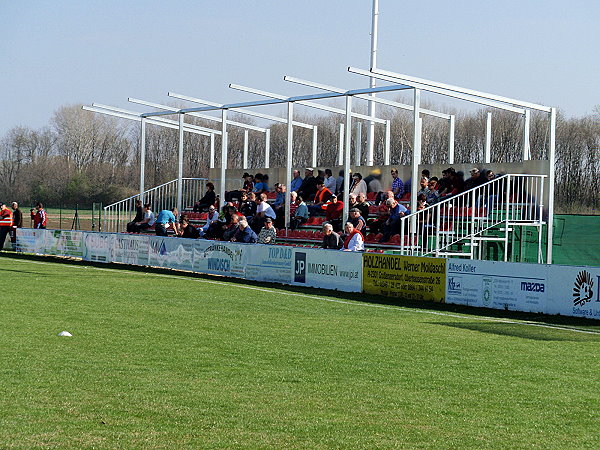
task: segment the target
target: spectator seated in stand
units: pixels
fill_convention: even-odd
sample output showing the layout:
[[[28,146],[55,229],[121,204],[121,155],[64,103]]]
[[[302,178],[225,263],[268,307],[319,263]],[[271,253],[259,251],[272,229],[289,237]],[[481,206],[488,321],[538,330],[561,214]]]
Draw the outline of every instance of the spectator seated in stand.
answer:
[[[216,201],[216,194],[214,190],[214,184],[209,181],[206,185],[207,190],[205,194],[199,201],[194,204],[193,211],[196,212],[202,212],[207,210],[210,205],[215,205]]]
[[[337,195],[332,195],[331,201],[327,206],[325,212],[325,217],[327,221],[332,225],[334,231],[341,231],[342,225],[342,218],[344,205],[342,201],[339,201]]]
[[[133,233],[138,233],[149,228],[153,227],[155,223],[155,216],[151,209],[151,205],[148,203],[144,205],[144,211],[143,220],[134,224],[131,229]]]
[[[294,230],[307,221],[309,216],[308,208],[302,197],[298,194],[296,197],[296,209],[291,218],[290,225],[290,229]]]
[[[271,205],[276,215],[276,222],[279,228],[282,228],[284,225],[285,209],[286,187],[284,184],[277,184],[276,189],[276,196],[275,201]]]
[[[214,205],[213,205],[209,207],[206,222],[199,231],[200,232],[200,236],[204,236],[204,235],[208,230],[211,225],[219,221],[219,214]]]
[[[242,194],[240,202],[240,205],[238,209],[248,220],[251,220],[256,213],[257,207],[258,206],[256,200],[256,193],[251,192],[247,194]]]
[[[323,224],[323,232],[324,234],[322,243],[321,248],[326,249],[333,249],[337,250],[341,249],[343,245],[343,241],[338,233],[335,232],[331,223],[327,222]]]
[[[390,211],[390,216],[384,225],[382,230],[383,234],[379,242],[381,243],[388,242],[393,235],[400,233],[400,219],[409,211],[404,206],[400,204],[394,199],[389,199],[385,202]]]
[[[320,215],[323,211],[323,206],[328,202],[332,195],[331,191],[325,187],[324,182],[318,179],[317,184],[317,191],[314,197],[313,204],[308,207],[310,215]]]
[[[369,223],[368,222],[368,227],[371,231],[371,232],[376,234],[381,232],[386,222],[389,218],[390,214],[389,213],[389,209],[385,202],[383,202],[378,206],[377,213],[377,219]],[[393,199],[393,191],[388,191],[391,196],[390,198]]]
[[[342,248],[343,251],[364,251],[364,237],[359,230],[355,230],[353,224],[350,222],[346,222],[345,227],[344,244]]]
[[[347,223],[352,223],[354,229],[362,232],[366,231],[367,224],[365,219],[361,215],[361,211],[357,208],[353,208],[349,211],[349,215]]]
[[[240,218],[237,214],[232,214],[228,224],[227,222],[221,225],[222,229],[221,236],[221,240],[226,241],[231,241],[238,229]]]
[[[258,239],[257,235],[251,228],[248,223],[246,219],[240,219],[237,228],[230,239],[231,242],[250,243],[256,243]]]
[[[470,173],[471,177],[464,181],[464,191],[472,189],[481,185],[487,181],[481,174],[479,168],[471,168]]]
[[[258,244],[274,244],[276,240],[276,236],[277,236],[275,227],[273,226],[273,222],[271,218],[267,218],[265,221],[265,225],[260,231],[258,238]]]
[[[361,216],[366,220],[367,220],[369,215],[370,205],[368,201],[366,199],[366,195],[362,193],[358,194],[356,203],[354,207],[359,209],[361,213]]]
[[[428,185],[429,191],[429,192],[426,196],[426,201],[428,205],[432,205],[438,201],[439,201],[440,195],[437,187],[437,179],[436,177],[432,177],[429,181]]]
[[[142,201],[140,200],[135,200],[136,215],[135,217],[131,222],[127,223],[126,228],[127,232],[133,232],[137,223],[143,221],[144,217],[144,209],[142,205]]]
[[[254,178],[255,182],[254,187],[252,191],[258,195],[259,195],[265,192],[268,192],[268,184],[264,182],[264,175],[260,173],[257,173]]]
[[[155,232],[157,236],[168,236],[168,228],[172,228],[176,236],[178,234],[178,230],[177,217],[178,211],[176,207],[171,210],[162,210],[158,215],[154,224],[155,228]]]
[[[421,177],[420,182],[420,189],[417,193],[417,196],[424,194],[426,197],[429,193],[429,187],[428,189],[429,182],[428,178],[424,177]]]
[[[267,217],[269,217],[274,220],[276,217],[275,211],[273,209],[267,201],[267,195],[263,192],[256,201],[257,205],[256,213],[253,217],[251,221],[251,227],[255,233],[260,230],[264,226],[264,222]]]
[[[373,169],[369,175],[364,180],[367,185],[367,194],[371,193],[378,194],[383,191],[381,183],[381,169]]]
[[[180,225],[178,236],[185,238],[196,239],[200,237],[200,231],[193,226],[189,221],[188,217],[186,215],[182,215]]]

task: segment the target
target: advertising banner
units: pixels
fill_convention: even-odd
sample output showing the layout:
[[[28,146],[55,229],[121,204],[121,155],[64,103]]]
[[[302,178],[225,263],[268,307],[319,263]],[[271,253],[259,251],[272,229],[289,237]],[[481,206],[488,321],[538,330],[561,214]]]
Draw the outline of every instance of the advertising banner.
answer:
[[[203,273],[213,274],[241,278],[245,278],[246,270],[246,266],[249,258],[248,254],[254,244],[245,244],[226,242],[202,240],[195,240],[193,248],[193,271]]]
[[[137,265],[148,265],[149,247],[149,237],[143,235],[121,234],[115,234],[114,241],[114,246],[112,254],[112,262]]]
[[[293,248],[288,246],[264,245],[255,245],[248,248],[249,251],[246,268],[246,279],[261,281],[289,284],[292,278],[293,258]]]
[[[422,300],[440,302],[444,302],[446,279],[446,260],[442,258],[417,257],[371,253],[364,253],[363,258],[363,289],[367,293],[413,300]]]
[[[549,314],[558,314],[570,316],[600,319],[600,268],[596,267],[587,267],[557,266],[553,265],[548,267],[548,278],[549,290],[551,294],[548,299],[546,312]]]
[[[148,265],[153,266],[192,271],[194,270],[193,263],[194,247],[195,241],[191,239],[187,239],[172,237],[151,236],[147,238],[149,243],[148,258]]]
[[[66,230],[47,230],[45,238],[45,254],[50,255],[66,256],[79,258],[83,258],[83,245],[84,233],[80,231]]]
[[[295,285],[308,286],[339,290],[349,292],[361,292],[362,286],[362,253],[356,252],[347,252],[336,250],[328,250],[293,247],[294,258],[293,271],[290,278],[287,282]]]
[[[114,246],[115,234],[109,233],[97,233],[93,232],[84,234],[84,240],[83,259],[87,261],[104,262],[112,262],[112,251]]]
[[[547,266],[543,265],[519,263],[510,263],[474,260],[465,261],[459,260],[447,260],[447,285],[446,302],[450,303],[481,307],[529,312],[545,312],[548,289],[547,276]]]
[[[45,253],[45,247],[46,230],[42,230],[26,228],[18,228],[17,233],[16,252],[35,253],[41,254]]]

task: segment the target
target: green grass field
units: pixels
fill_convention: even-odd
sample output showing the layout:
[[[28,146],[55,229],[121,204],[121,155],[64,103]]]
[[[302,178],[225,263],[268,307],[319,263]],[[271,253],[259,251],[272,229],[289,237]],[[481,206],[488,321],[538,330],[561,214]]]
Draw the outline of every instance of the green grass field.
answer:
[[[0,256],[2,288],[1,307],[0,447],[139,448],[171,447],[378,448],[401,447],[600,448],[600,326],[557,326],[454,312],[361,302],[330,292],[233,283],[224,279],[95,267]],[[63,329],[73,333],[73,337],[57,337]]]

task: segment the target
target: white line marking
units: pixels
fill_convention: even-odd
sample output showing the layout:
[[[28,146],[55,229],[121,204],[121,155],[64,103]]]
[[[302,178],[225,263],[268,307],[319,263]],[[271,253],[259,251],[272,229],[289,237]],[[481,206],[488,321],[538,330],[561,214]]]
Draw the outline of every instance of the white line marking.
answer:
[[[358,301],[349,301],[298,293],[236,284],[237,288],[311,299],[354,306],[358,306],[413,313],[433,315],[463,319],[467,319],[517,325],[530,326],[587,334],[600,335],[600,332],[567,327],[563,327],[531,322],[526,322],[482,316],[471,316],[412,308],[398,306],[382,305]],[[173,275],[153,273],[130,270],[125,268],[121,269],[102,268],[93,266],[72,265],[69,267],[84,269],[92,269],[101,271],[114,272],[124,274],[134,274],[160,277],[184,280],[231,287],[232,283],[219,281],[209,280],[182,275]],[[11,261],[44,265],[61,265],[65,263],[48,262],[17,259],[12,259]]]

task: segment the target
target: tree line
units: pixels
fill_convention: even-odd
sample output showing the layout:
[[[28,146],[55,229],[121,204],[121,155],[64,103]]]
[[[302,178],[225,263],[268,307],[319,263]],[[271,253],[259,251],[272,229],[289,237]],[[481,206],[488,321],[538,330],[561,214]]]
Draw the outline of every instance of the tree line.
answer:
[[[66,105],[57,110],[46,127],[35,129],[25,126],[13,127],[0,141],[0,202],[18,201],[26,205],[41,201],[50,206],[90,205],[94,202],[111,203],[136,193],[139,185],[140,139],[138,123],[81,110],[81,105]],[[593,212],[600,204],[600,104],[592,113],[581,117],[566,117],[559,112],[557,119],[556,150],[556,205],[561,212]],[[146,186],[151,187],[177,178],[178,130],[149,125],[146,131]],[[486,109],[467,112],[445,111],[456,115],[455,146],[455,163],[484,161]],[[492,123],[492,162],[515,162],[523,158],[523,118],[515,114],[493,110]],[[377,116],[391,120],[391,160],[394,165],[410,164],[412,152],[413,117],[411,112],[380,108]],[[339,124],[344,121],[343,116],[296,115],[295,120],[318,125],[318,165],[328,167],[338,166]],[[447,162],[449,128],[447,121],[424,116],[422,134],[422,162],[428,164]],[[210,137],[185,132],[184,137],[184,177],[207,177],[210,155]],[[533,159],[547,159],[550,129],[548,114],[532,113],[530,133],[531,154]],[[312,159],[312,130],[294,127],[294,167],[310,166]],[[271,167],[284,166],[287,144],[287,125],[279,123],[265,126],[271,131]],[[248,163],[251,168],[264,167],[265,138],[263,132],[249,131]],[[229,150],[228,167],[242,167],[243,130],[230,125],[228,134]],[[384,163],[385,128],[378,124],[375,135],[375,165]],[[186,117],[186,122],[215,129],[221,128],[217,124],[193,117]],[[215,136],[215,166],[220,167],[220,136]],[[234,121],[257,124],[246,115],[231,116]],[[363,164],[366,158],[366,123],[362,134]],[[356,136],[353,131],[352,140],[354,149]],[[436,106],[424,105],[432,110]]]

